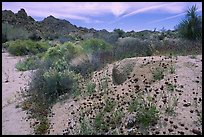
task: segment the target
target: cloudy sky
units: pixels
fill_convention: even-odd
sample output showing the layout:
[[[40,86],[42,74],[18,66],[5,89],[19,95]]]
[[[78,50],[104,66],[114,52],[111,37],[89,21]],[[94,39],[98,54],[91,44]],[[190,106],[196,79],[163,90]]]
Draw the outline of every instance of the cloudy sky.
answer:
[[[46,16],[52,15],[57,18],[61,19],[65,19],[78,26],[90,28],[94,28],[98,30],[105,29],[111,31],[116,28],[120,28],[126,31],[136,30],[134,31],[149,30],[153,30],[155,27],[158,31],[164,27],[166,29],[173,29],[185,16],[185,11],[192,5],[196,4],[198,8],[198,14],[202,16],[202,2],[2,2],[2,10],[12,10],[15,14],[22,8],[24,8],[29,16],[32,16],[35,20],[39,21],[43,20]]]

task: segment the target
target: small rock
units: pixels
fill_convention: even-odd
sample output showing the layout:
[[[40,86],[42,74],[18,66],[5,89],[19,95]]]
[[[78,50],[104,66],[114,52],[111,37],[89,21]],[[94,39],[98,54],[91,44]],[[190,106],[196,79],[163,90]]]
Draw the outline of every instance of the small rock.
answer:
[[[191,104],[192,103],[187,103],[182,106],[186,107],[189,107]]]
[[[201,131],[197,130],[198,129],[193,129],[192,131],[194,134],[201,135]]]
[[[173,129],[168,129],[169,132],[173,132]]]
[[[127,123],[126,128],[130,129],[131,128],[135,125],[136,121],[135,116],[133,115],[129,115],[127,118]]]

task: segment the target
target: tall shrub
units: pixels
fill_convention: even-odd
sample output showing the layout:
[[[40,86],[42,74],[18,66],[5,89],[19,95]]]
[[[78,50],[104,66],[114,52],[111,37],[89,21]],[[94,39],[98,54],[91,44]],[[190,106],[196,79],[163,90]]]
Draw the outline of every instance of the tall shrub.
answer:
[[[197,40],[201,38],[202,36],[202,17],[197,14],[196,11],[199,9],[195,6],[197,5],[195,5],[193,6],[186,11],[186,18],[183,20],[182,21],[177,27],[178,30],[180,35],[185,38],[192,40]]]

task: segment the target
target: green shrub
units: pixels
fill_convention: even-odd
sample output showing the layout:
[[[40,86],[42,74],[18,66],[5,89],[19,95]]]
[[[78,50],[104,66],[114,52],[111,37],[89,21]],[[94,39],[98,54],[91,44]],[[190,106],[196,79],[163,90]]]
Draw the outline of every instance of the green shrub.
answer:
[[[114,108],[116,106],[116,102],[112,101],[109,99],[108,100],[107,98],[106,103],[104,110],[106,112],[111,112]]]
[[[64,44],[55,46],[56,47],[50,47],[46,52],[43,58],[43,60],[52,60],[54,62],[59,59],[61,58],[61,59],[63,58],[68,61],[73,58],[80,54],[81,54],[82,50],[82,49],[79,45],[75,45],[69,42],[65,42]]]
[[[24,61],[19,61],[16,65],[16,69],[20,71],[24,71],[37,69],[39,67],[40,63],[40,59],[39,58],[35,56],[30,56],[32,57],[29,57],[23,60]]]
[[[152,104],[148,104],[150,105],[145,107],[140,108],[140,109],[137,113],[136,118],[138,122],[142,124],[142,125],[146,127],[150,126],[150,124],[156,121],[159,117],[158,112],[159,114],[159,112],[156,107],[156,106]]]
[[[153,78],[156,80],[160,80],[164,78],[164,69],[159,67],[157,68],[153,71]]]
[[[85,52],[89,54],[89,53],[91,54],[101,52],[107,51],[111,49],[111,45],[107,43],[100,39],[99,39],[91,38],[93,39],[89,39],[82,42],[82,47],[85,51]]]
[[[34,54],[45,52],[48,48],[49,47],[47,42],[39,41],[41,42],[36,42],[29,40],[15,40],[17,41],[12,41],[8,42],[8,52],[13,55],[19,56],[24,55],[36,55]]]
[[[95,131],[97,131],[97,133],[102,133],[107,130],[108,130],[108,127],[104,119],[104,112],[99,112],[96,116],[94,120],[94,123]]]
[[[91,123],[88,124],[84,117],[80,120],[80,135],[93,135],[94,133],[93,128],[92,130],[92,126],[91,128],[89,124]]]
[[[95,92],[95,90],[96,84],[91,82],[90,81],[87,85],[87,91],[90,95],[91,94],[94,92]]]
[[[141,95],[140,93],[136,98],[134,98],[130,104],[129,108],[128,109],[129,112],[136,112],[135,114],[136,120],[137,122],[145,127],[146,127],[150,126],[153,122],[157,121],[159,117],[159,112],[154,104],[151,103],[151,101],[150,97],[147,97],[147,100],[144,100],[144,99]]]
[[[97,70],[99,68],[104,64],[104,60],[106,60],[106,56],[103,55],[111,51],[112,47],[111,45],[107,43],[102,40],[93,38],[94,39],[89,39],[82,42],[82,47],[84,51],[87,55],[90,63],[91,63],[91,68],[92,66],[93,70]]]

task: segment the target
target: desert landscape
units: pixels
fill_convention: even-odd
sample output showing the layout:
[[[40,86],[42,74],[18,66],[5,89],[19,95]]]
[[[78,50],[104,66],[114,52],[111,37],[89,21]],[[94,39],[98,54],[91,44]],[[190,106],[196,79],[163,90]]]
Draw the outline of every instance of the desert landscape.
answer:
[[[3,6],[5,10],[2,10],[2,135],[202,135],[202,17],[200,3],[193,4],[187,2],[182,4],[176,3],[123,3],[127,9],[123,9],[122,3],[102,3],[101,7],[94,9],[98,3],[82,3],[78,5],[75,3],[69,3],[57,4],[47,3],[48,7],[53,7],[53,15],[48,16],[43,15],[43,19],[39,21],[35,20],[38,12],[31,12],[29,3],[8,3],[4,2]],[[93,10],[102,10],[95,14],[102,14],[105,18],[107,13],[102,12],[104,7],[107,11],[114,15],[113,21],[108,24],[121,20],[110,32],[105,29],[86,28],[81,25],[74,25],[66,19],[54,17],[58,15],[59,6],[67,7],[67,9],[80,8],[86,14]],[[155,23],[155,27],[165,20],[176,20],[176,18],[181,16],[185,18],[176,24],[173,29],[157,29],[156,27],[152,30],[144,27],[142,31],[124,31],[121,26],[123,21],[130,21],[130,16],[140,21],[144,19],[150,19],[149,14],[154,18],[160,10],[169,15],[166,9],[168,5],[176,5],[180,11],[174,10],[178,13],[170,17],[166,16],[162,19],[150,21],[150,23]],[[97,18],[83,18],[75,15],[69,16],[65,14],[69,17],[81,20],[85,20],[85,25],[91,24],[97,28],[97,23],[103,23]],[[12,4],[25,6],[26,10],[21,7],[17,13],[12,12]],[[143,27],[138,25],[126,25],[122,27]],[[37,3],[33,3],[39,9],[41,5]],[[170,28],[168,23],[161,24]],[[144,15],[144,18],[135,15]],[[75,11],[66,10],[67,13]],[[118,9],[116,12],[114,6]],[[79,14],[78,10],[75,14]],[[109,26],[104,22],[105,26]]]

